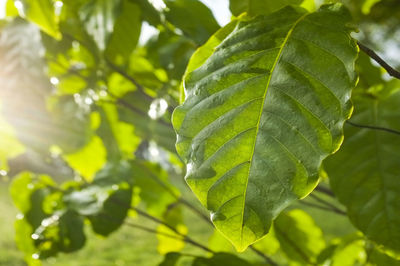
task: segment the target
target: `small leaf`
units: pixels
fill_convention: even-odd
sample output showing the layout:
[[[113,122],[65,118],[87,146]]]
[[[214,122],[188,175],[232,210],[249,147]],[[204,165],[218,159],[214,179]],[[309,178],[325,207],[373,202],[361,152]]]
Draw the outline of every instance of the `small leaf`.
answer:
[[[203,3],[197,0],[166,0],[165,2],[167,6],[166,16],[167,20],[180,29],[188,36],[194,40],[197,44],[202,44],[214,33],[220,28],[212,13]]]

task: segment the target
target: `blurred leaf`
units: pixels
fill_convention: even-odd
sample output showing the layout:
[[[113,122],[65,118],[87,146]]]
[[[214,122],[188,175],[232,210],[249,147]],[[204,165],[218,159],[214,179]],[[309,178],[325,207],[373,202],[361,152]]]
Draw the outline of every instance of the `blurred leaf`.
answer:
[[[141,30],[141,11],[138,5],[133,3],[128,0],[122,0],[121,13],[118,17],[115,22],[114,29],[112,33],[111,38],[106,50],[106,55],[110,60],[114,61],[116,60],[124,62],[129,56],[132,51],[136,45],[138,41]]]
[[[53,37],[57,39],[61,39],[61,35],[58,29],[58,19],[55,14],[54,5],[52,0],[19,0],[23,5],[23,9],[19,11],[20,15],[27,18],[30,21],[34,23],[39,26],[41,30],[42,30]]]
[[[174,144],[176,137],[170,122],[166,122],[162,117],[155,120],[149,119],[148,112],[152,103],[152,99],[140,92],[134,91],[135,92],[130,92],[121,98],[123,102],[118,107],[119,119],[127,123],[133,124],[135,128],[135,134],[145,140],[153,140],[160,146],[172,152],[175,152]],[[129,105],[125,104],[129,102]]]
[[[26,262],[27,261],[34,265],[40,265],[40,262],[36,260],[39,258],[38,250],[34,243],[32,235],[37,228],[41,226],[42,222],[48,215],[43,209],[45,198],[50,195],[51,191],[46,187],[55,185],[50,178],[46,176],[36,176],[26,172],[21,174],[13,180],[10,188],[10,192],[14,203],[21,213],[18,216],[15,225],[16,239],[16,243],[19,249],[25,253]]]
[[[318,265],[345,266],[361,265],[365,265],[367,259],[367,255],[364,246],[365,246],[365,242],[360,235],[351,235],[340,239],[334,239],[330,245],[319,254],[317,263]]]
[[[107,151],[104,146],[102,140],[97,136],[93,136],[90,142],[84,147],[78,151],[74,153],[68,154],[64,154],[63,157],[69,164],[73,168],[83,177],[88,181],[92,180],[95,173],[103,167],[106,162]]]
[[[157,234],[158,244],[157,249],[159,253],[163,255],[172,252],[178,252],[182,250],[185,246],[185,242],[180,235],[176,233],[165,225],[159,225],[157,228],[157,232],[160,234]],[[163,216],[163,220],[169,225],[179,232],[180,234],[185,235],[188,233],[188,228],[184,225],[182,211],[179,206],[174,206],[167,209]],[[164,235],[162,233],[176,237],[177,238],[172,238]]]
[[[205,258],[199,257],[194,260],[192,266],[219,266],[223,265],[236,266],[248,266],[252,265],[248,262],[232,254],[226,253],[216,253],[210,258]]]
[[[276,239],[276,234],[274,228],[274,226],[272,226],[270,230],[266,236],[259,241],[252,245],[256,248],[262,252],[268,255],[272,255],[276,253],[279,249],[280,251],[280,244],[277,238]]]
[[[179,191],[171,184],[168,178],[168,173],[158,165],[143,161],[137,160],[131,162],[134,183],[134,187],[138,188],[138,193],[140,198],[146,206],[146,209],[149,214],[159,217],[166,211],[168,206],[176,201],[180,195]]]
[[[300,5],[304,0],[285,0],[277,1],[255,0],[230,0],[230,9],[233,15],[237,16],[246,11],[250,16],[256,16],[261,14],[266,15],[278,10],[283,7],[290,4],[296,5]]]
[[[321,229],[317,226],[311,216],[301,210],[297,209],[279,215],[274,224],[275,234],[280,244],[281,249],[290,259],[299,263],[298,265],[315,264],[318,255],[325,247],[325,243]]]
[[[163,22],[162,21],[160,14],[148,0],[128,0],[140,6],[142,12],[142,16],[143,20],[147,21],[147,22],[156,27]]]
[[[92,37],[95,41],[101,52],[105,50],[113,32],[115,23],[120,12],[121,4],[121,0],[91,0],[80,9],[79,14],[83,24],[85,26],[86,30]]]
[[[134,152],[138,146],[140,142],[140,138],[136,136],[134,132],[135,128],[130,124],[120,121],[119,120],[117,108],[115,105],[105,104],[103,106],[103,111],[100,112],[102,117],[102,123],[100,127],[97,132],[101,136],[107,150],[107,156],[109,161],[116,160],[123,158],[126,159],[130,159],[134,157]]]
[[[168,6],[165,12],[167,20],[181,30],[182,30],[185,35],[192,39],[198,44],[203,44],[213,34],[220,28],[214,17],[212,12],[204,4],[197,0],[166,0],[165,3]]]
[[[400,175],[399,161],[400,139],[397,135],[381,131],[355,127],[347,124],[345,128],[345,139],[341,149],[333,156],[327,159],[324,163],[325,169],[329,177],[332,189],[340,201],[347,207],[350,221],[370,239],[390,250],[400,253],[400,207],[400,184],[397,179]],[[365,97],[360,96],[353,99],[355,106],[355,112],[351,120],[355,124],[380,126],[400,131],[400,118],[399,114],[400,98],[400,91],[389,96],[379,98]]]
[[[374,248],[368,255],[368,260],[371,264],[381,266],[400,266],[400,257],[398,258],[397,259],[390,256],[381,251],[377,248]]]
[[[186,67],[191,56],[195,50],[196,46],[191,40],[185,37],[174,34],[167,31],[161,31],[157,37],[155,37],[148,42],[146,46],[148,50],[148,57],[156,67],[161,67],[167,71],[170,78],[173,79],[180,80],[185,71]]]
[[[178,260],[181,258],[181,254],[176,252],[172,252],[165,254],[163,261],[157,266],[173,266],[177,265]]]
[[[126,217],[131,205],[132,193],[132,174],[130,164],[122,160],[120,163],[112,164],[108,164],[100,171],[96,175],[93,182],[84,187],[79,191],[73,191],[65,196],[64,200],[68,207],[83,216],[89,217],[93,230],[98,234],[106,236],[118,229],[122,224]]]
[[[70,253],[80,249],[84,246],[86,239],[83,229],[83,220],[76,213],[69,211],[65,211],[56,213],[49,217],[43,220],[41,225],[37,228],[32,236],[35,245],[38,250],[40,258],[42,259],[54,256],[60,252]]]

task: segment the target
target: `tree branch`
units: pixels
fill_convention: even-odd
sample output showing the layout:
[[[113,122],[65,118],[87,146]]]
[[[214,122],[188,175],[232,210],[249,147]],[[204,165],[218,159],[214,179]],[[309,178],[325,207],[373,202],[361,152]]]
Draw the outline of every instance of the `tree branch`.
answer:
[[[288,244],[292,246],[295,251],[301,256],[304,261],[311,265],[317,265],[311,261],[307,254],[305,254],[301,248],[294,242],[289,238],[285,232],[278,227],[276,223],[275,222],[274,228],[276,233],[280,234],[285,240]]]
[[[139,91],[147,98],[150,100],[153,100],[153,98],[147,94],[146,95],[145,90],[143,86],[134,78],[126,72],[123,69],[116,65],[106,58],[105,60],[108,66],[113,70],[121,75],[128,80],[134,85],[135,85],[138,90]]]
[[[367,47],[358,41],[357,43],[360,49],[385,69],[389,75],[395,78],[400,79],[400,72],[391,67],[388,63],[387,63],[378,55],[371,49]]]
[[[352,122],[348,120],[346,121],[349,125],[360,128],[364,128],[376,130],[382,131],[398,135],[400,135],[400,131],[395,130],[393,129],[381,127],[377,126],[363,125]]]
[[[188,236],[179,232],[177,229],[165,222],[135,207],[126,204],[118,200],[114,199],[113,198],[112,202],[117,205],[126,207],[136,212],[141,216],[145,218],[158,224],[163,225],[168,228],[175,233],[183,238],[184,241],[200,248],[206,251],[214,254],[215,252],[210,249],[209,248],[194,240]]]
[[[252,246],[250,246],[250,249],[256,254],[263,258],[264,258],[265,261],[271,265],[276,266],[278,266],[278,264],[273,260],[265,254],[256,248]]]
[[[325,194],[331,197],[335,197],[334,193],[329,189],[321,185],[319,185],[314,189],[317,191]]]
[[[341,215],[347,215],[347,213],[338,208],[334,205],[327,201],[313,194],[310,194],[310,197],[314,198],[317,201],[322,204],[326,206],[336,213],[340,214]]]
[[[341,212],[338,212],[335,210],[329,207],[322,206],[318,204],[313,203],[304,201],[299,201],[299,203],[305,205],[316,208],[327,211],[336,213],[341,215],[345,215]]]

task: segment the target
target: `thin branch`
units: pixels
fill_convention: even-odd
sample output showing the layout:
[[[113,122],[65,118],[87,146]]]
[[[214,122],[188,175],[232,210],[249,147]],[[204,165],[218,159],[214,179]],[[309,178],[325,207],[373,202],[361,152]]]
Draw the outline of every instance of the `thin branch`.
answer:
[[[179,234],[179,238],[177,235],[168,234],[163,232],[160,232],[154,229],[145,226],[130,222],[126,221],[125,220],[124,224],[133,228],[142,230],[149,233],[153,233],[157,235],[160,235],[174,239],[186,242],[187,243],[202,249],[208,252],[215,253],[206,247],[194,241],[186,236],[182,235]],[[100,217],[102,217],[107,219],[111,221],[116,221],[112,217],[107,215],[103,213]]]
[[[319,185],[314,189],[317,191],[325,194],[331,197],[335,197],[334,193],[329,189],[323,186]]]
[[[299,203],[305,205],[316,208],[327,211],[337,213],[341,215],[345,215],[343,213],[339,212],[338,212],[335,210],[329,207],[322,206],[318,204],[313,203],[304,201],[299,201]]]
[[[126,207],[136,212],[141,216],[158,224],[163,225],[168,228],[175,233],[183,238],[185,242],[187,242],[202,249],[213,254],[216,253],[207,247],[194,240],[188,236],[179,232],[177,229],[165,222],[135,207],[126,204],[118,200],[114,199],[113,198],[112,202],[118,205]]]
[[[264,258],[265,261],[271,265],[276,266],[278,266],[278,264],[273,260],[265,254],[256,248],[252,246],[250,246],[250,249],[256,254],[263,258]]]
[[[128,102],[120,98],[108,91],[107,93],[115,100],[113,101],[101,100],[101,102],[106,103],[112,104],[116,104],[129,110],[139,115],[146,117],[149,115],[138,108],[132,105]],[[170,123],[165,121],[161,119],[157,119],[153,121],[155,121],[158,123],[159,123],[164,126],[171,128],[172,126]]]
[[[315,200],[324,205],[328,207],[333,211],[336,213],[343,215],[347,215],[347,213],[338,208],[334,205],[327,201],[321,198],[320,197],[313,194],[310,194],[310,197],[314,198]]]
[[[139,91],[150,100],[153,100],[153,98],[147,94],[146,95],[145,90],[143,86],[133,77],[126,72],[121,68],[113,63],[108,59],[106,58],[105,60],[108,66],[113,70],[121,75],[132,83],[138,90]]]
[[[376,130],[382,131],[398,135],[400,135],[400,131],[395,130],[393,129],[382,127],[376,126],[364,125],[355,123],[348,120],[347,123],[352,126],[360,128],[364,128]]]
[[[307,254],[305,254],[301,248],[297,246],[297,244],[290,239],[283,230],[282,230],[278,227],[276,223],[275,224],[274,228],[276,232],[276,233],[280,234],[293,248],[303,259],[303,260],[309,264],[313,265],[317,265],[315,263],[311,262],[311,261]]]
[[[371,49],[359,42],[357,42],[358,45],[360,49],[361,50],[374,60],[380,65],[387,71],[389,75],[395,78],[400,79],[400,72],[396,70],[387,63],[378,55]]]

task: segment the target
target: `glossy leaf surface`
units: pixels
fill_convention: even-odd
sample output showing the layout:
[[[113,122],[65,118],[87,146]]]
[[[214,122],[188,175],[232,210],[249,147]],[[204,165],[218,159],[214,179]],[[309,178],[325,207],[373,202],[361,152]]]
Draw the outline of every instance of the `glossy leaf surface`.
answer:
[[[342,140],[342,125],[351,113],[350,93],[356,82],[354,63],[357,52],[356,45],[349,35],[351,29],[347,26],[351,17],[343,6],[337,4],[322,7],[318,12],[308,13],[303,9],[290,6],[268,16],[262,16],[252,19],[243,18],[229,24],[218,32],[201,48],[193,55],[184,79],[185,103],[176,109],[173,116],[173,125],[178,135],[177,150],[187,164],[186,181],[202,203],[210,210],[213,223],[241,251],[267,233],[273,219],[287,206],[296,199],[304,197],[317,185],[321,161],[339,148]]]

